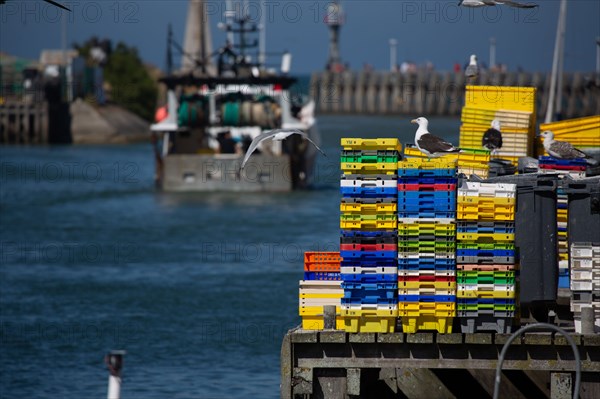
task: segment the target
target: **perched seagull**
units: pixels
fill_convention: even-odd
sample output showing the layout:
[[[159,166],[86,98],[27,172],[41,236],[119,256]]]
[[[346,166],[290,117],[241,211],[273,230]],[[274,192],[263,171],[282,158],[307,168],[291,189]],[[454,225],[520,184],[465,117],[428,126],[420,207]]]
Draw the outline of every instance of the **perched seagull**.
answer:
[[[450,153],[460,152],[459,148],[454,147],[451,143],[447,142],[441,138],[431,134],[428,130],[428,121],[425,117],[420,117],[411,121],[411,123],[417,123],[419,126],[415,134],[415,144],[420,151],[429,157],[438,157]]]
[[[525,4],[509,0],[459,0],[458,6],[472,7],[471,8],[488,6],[505,5],[512,7],[519,8],[533,8],[538,7],[538,4],[530,3]]]
[[[243,169],[251,154],[255,151],[259,144],[266,140],[270,139],[276,141],[281,141],[294,134],[300,135],[311,143],[325,156],[327,155],[319,148],[315,142],[310,139],[306,133],[300,130],[294,129],[293,130],[287,129],[275,129],[260,134],[254,138],[249,147],[246,153],[243,161],[239,170]]]
[[[465,70],[465,76],[468,80],[472,81],[476,79],[478,77],[479,73],[479,68],[477,62],[477,58],[474,54],[470,56],[470,60],[469,64]]]
[[[582,158],[586,159],[587,163],[592,164],[597,164],[598,162],[583,152],[574,147],[570,143],[563,141],[554,141],[554,135],[552,131],[546,131],[540,134],[540,136],[545,138],[544,139],[543,145],[545,149],[552,157],[560,159],[567,159]]]
[[[482,139],[482,146],[487,149],[493,153],[497,150],[501,148],[503,143],[501,131],[501,125],[499,119],[494,119],[491,124],[491,128],[484,132]]]

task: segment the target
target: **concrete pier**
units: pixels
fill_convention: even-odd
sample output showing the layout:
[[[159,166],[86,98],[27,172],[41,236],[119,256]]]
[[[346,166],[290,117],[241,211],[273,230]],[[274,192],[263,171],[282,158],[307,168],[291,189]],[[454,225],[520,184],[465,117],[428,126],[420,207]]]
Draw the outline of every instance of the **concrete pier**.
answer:
[[[443,72],[422,72],[406,74],[395,72],[356,72],[348,71],[343,73],[317,72],[311,76],[310,94],[317,104],[317,111],[324,114],[356,114],[452,116],[459,116],[464,103],[465,81],[463,73]],[[566,119],[600,114],[600,89],[593,80],[587,79],[588,75],[581,73],[565,73],[562,82],[562,118]],[[522,86],[537,87],[538,91],[537,104],[538,116],[544,116],[548,99],[549,75],[542,73],[499,73],[495,74],[483,73],[476,84],[496,86]]]
[[[281,351],[281,398],[323,398],[332,399],[355,398],[429,398],[490,398],[493,392],[495,370],[500,352],[511,334],[478,333],[474,334],[400,333],[347,333],[343,331],[312,331],[296,329],[288,332],[284,338]],[[543,332],[530,332],[512,343],[503,364],[499,398],[571,398],[575,379],[575,362],[571,348],[564,336]],[[580,395],[582,399],[600,398],[600,334],[572,335],[581,357],[582,377]]]

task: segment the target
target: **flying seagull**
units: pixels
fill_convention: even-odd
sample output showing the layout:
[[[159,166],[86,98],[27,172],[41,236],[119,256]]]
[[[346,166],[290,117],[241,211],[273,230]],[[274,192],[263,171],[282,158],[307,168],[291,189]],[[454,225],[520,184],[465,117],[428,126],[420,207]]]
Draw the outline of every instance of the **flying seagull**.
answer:
[[[44,1],[62,9],[63,9],[67,11],[71,11],[70,9],[63,5],[55,1],[51,0],[42,0]]]
[[[494,151],[500,149],[503,143],[501,131],[501,125],[499,119],[494,119],[491,124],[491,128],[484,132],[482,139],[482,146],[487,149],[494,153]]]
[[[545,149],[552,157],[560,159],[569,159],[582,158],[586,159],[587,163],[592,164],[597,164],[598,162],[585,153],[572,146],[570,143],[563,141],[558,141],[554,140],[554,135],[552,131],[546,131],[540,134],[540,136],[545,138],[544,139],[543,145]]]
[[[42,0],[55,6],[63,9],[68,11],[72,11],[70,9],[59,3],[55,1],[51,0]],[[6,3],[7,0],[0,0],[0,6]]]
[[[471,8],[488,6],[505,5],[512,7],[519,8],[533,8],[538,7],[538,4],[530,3],[525,4],[509,0],[459,0],[458,6],[472,7]]]
[[[450,153],[460,152],[459,148],[454,147],[451,143],[447,142],[441,138],[431,134],[428,130],[428,121],[425,117],[420,117],[411,121],[411,123],[417,123],[419,126],[415,134],[415,144],[420,151],[429,157],[438,157]]]
[[[310,139],[306,133],[300,130],[294,129],[275,129],[260,134],[254,138],[249,147],[246,153],[243,161],[239,170],[243,169],[251,154],[255,151],[259,144],[266,140],[270,139],[276,141],[281,141],[294,134],[300,135],[311,143],[325,156],[327,155],[319,148],[315,142]]]
[[[467,80],[472,81],[476,79],[478,77],[479,73],[479,68],[477,62],[477,58],[474,54],[470,56],[470,60],[469,64],[465,70],[465,76]]]

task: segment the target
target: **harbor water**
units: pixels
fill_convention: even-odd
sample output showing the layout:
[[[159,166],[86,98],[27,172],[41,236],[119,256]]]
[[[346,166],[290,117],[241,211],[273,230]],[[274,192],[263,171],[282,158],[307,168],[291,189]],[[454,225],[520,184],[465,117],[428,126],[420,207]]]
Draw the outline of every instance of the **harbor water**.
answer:
[[[321,116],[319,122],[326,157],[318,156],[315,189],[281,194],[221,193],[185,194],[159,193],[154,186],[154,163],[150,143],[126,146],[0,147],[0,365],[0,398],[97,398],[106,396],[108,373],[102,357],[111,349],[125,349],[122,398],[172,398],[219,399],[228,398],[279,398],[279,353],[282,337],[288,329],[298,325],[298,282],[302,277],[303,251],[338,251],[339,223],[339,138],[344,137],[399,137],[402,142],[412,142],[416,128],[407,117]],[[458,119],[431,118],[430,131],[458,144]]]

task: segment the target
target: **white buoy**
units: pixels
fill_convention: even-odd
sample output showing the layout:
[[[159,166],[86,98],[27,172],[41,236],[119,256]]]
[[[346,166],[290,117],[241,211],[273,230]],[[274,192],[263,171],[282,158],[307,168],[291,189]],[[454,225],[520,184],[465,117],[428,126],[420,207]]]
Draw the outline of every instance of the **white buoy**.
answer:
[[[123,366],[123,356],[127,353],[122,350],[115,350],[108,353],[105,357],[105,362],[108,368],[109,372],[109,378],[107,399],[120,399],[121,383],[122,382],[121,373]]]

